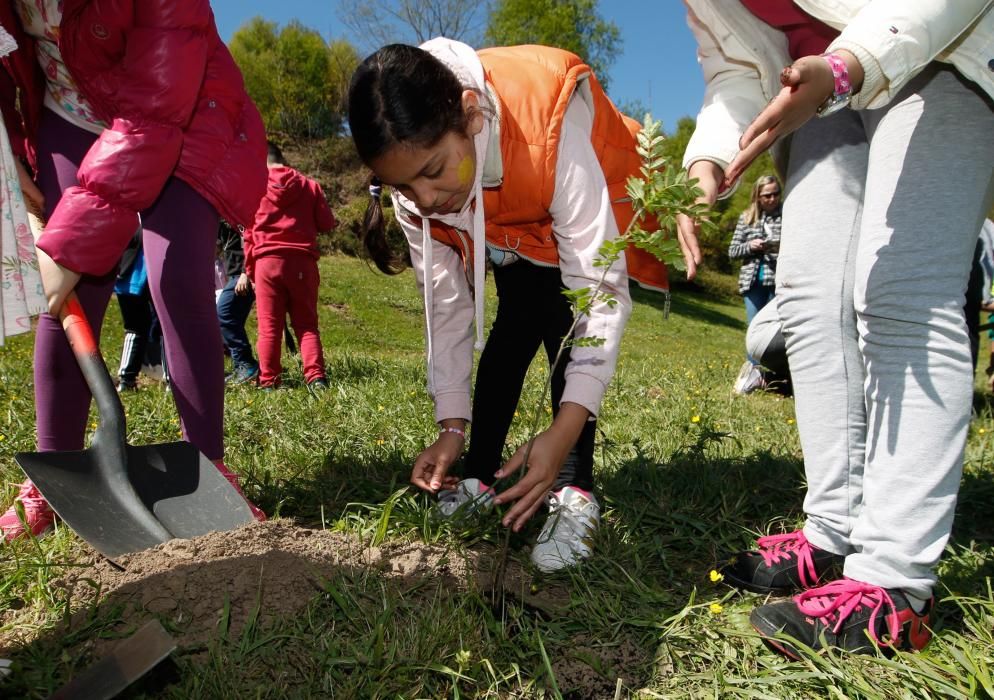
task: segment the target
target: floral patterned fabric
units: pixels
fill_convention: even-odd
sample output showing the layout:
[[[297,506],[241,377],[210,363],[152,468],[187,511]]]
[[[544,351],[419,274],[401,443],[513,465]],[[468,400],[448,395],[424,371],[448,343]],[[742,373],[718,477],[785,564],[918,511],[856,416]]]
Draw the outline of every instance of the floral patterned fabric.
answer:
[[[90,106],[80,92],[65,65],[58,47],[59,31],[62,15],[62,0],[16,0],[15,6],[25,32],[36,40],[37,57],[46,79],[46,89],[45,104],[72,123],[93,133],[99,133],[106,125],[94,115]]]
[[[29,225],[27,210],[19,182],[13,154],[6,130],[0,122],[0,310],[2,330],[0,334],[0,346],[6,337],[30,331],[32,316],[48,310],[39,274],[33,234]],[[17,47],[12,38],[0,27],[0,55],[5,55]]]

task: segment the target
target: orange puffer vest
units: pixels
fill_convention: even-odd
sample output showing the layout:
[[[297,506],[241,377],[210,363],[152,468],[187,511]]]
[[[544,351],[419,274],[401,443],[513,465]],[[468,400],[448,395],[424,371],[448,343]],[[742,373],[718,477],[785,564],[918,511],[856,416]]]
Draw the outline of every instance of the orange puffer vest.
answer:
[[[580,89],[594,114],[591,140],[605,176],[619,232],[624,232],[634,214],[625,190],[627,177],[637,174],[641,163],[635,149],[640,124],[620,113],[607,97],[589,66],[573,53],[549,47],[531,45],[478,50],[486,78],[499,100],[500,144],[504,176],[501,186],[483,189],[486,218],[486,240],[493,246],[511,251],[535,263],[558,266],[558,256],[549,209],[554,193],[559,141],[564,117],[572,96]],[[650,289],[668,290],[666,266],[646,252],[629,245],[626,254],[628,276]],[[458,249],[467,263],[472,255],[463,237],[447,225],[432,220],[432,237]]]

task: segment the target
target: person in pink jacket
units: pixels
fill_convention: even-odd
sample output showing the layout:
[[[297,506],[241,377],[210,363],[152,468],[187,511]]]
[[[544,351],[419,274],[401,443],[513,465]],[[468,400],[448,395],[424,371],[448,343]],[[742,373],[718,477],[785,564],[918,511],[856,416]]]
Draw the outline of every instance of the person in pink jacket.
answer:
[[[213,296],[213,260],[218,217],[249,226],[265,186],[264,129],[259,113],[245,91],[241,74],[217,33],[209,3],[204,0],[136,0],[111,4],[87,0],[21,0],[0,5],[0,21],[20,47],[4,60],[0,91],[5,120],[17,153],[26,156],[35,169],[34,179],[23,166],[19,174],[25,195],[47,222],[38,242],[39,263],[51,315],[42,315],[36,335],[34,371],[38,449],[43,450],[82,450],[91,396],[58,320],[59,309],[73,288],[97,335],[113,288],[118,260],[141,221],[151,295],[159,313],[183,437],[204,453],[237,488],[238,478],[225,466],[223,451],[223,355]],[[29,480],[19,489],[25,520],[12,507],[0,520],[5,539],[46,530],[54,514]]]
[[[310,390],[328,389],[318,324],[317,297],[319,283],[317,234],[335,229],[337,222],[318,183],[288,166],[279,147],[271,143],[268,147],[269,182],[267,190],[259,205],[252,228],[245,236],[246,273],[255,287],[258,325],[257,347],[260,366],[259,387],[272,390],[280,385],[282,340],[287,313],[299,344],[305,380]]]

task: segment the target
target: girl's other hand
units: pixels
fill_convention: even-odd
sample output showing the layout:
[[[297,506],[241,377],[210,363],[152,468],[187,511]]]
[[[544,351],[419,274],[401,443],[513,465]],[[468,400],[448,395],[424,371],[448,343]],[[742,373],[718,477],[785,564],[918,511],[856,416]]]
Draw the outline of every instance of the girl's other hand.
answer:
[[[244,296],[251,288],[252,284],[247,274],[244,271],[239,277],[234,288],[235,295]]]
[[[573,443],[561,439],[548,430],[535,437],[529,456],[525,475],[515,485],[499,494],[495,499],[495,503],[499,504],[517,501],[505,515],[502,521],[503,526],[511,527],[515,532],[519,531],[542,504],[555,482],[561,468]],[[528,443],[520,447],[496,474],[497,478],[502,478],[515,472],[522,466]]]
[[[835,80],[832,69],[828,62],[822,56],[805,56],[783,70],[780,77],[783,88],[780,92],[745,131],[739,142],[740,152],[726,170],[724,186],[731,186],[758,156],[769,148],[779,138],[795,131],[817,113],[818,108],[835,92]],[[863,80],[863,69],[856,57],[848,51],[842,50],[835,52],[845,61],[854,93],[858,92]]]
[[[702,259],[698,240],[699,236],[699,222],[688,217],[681,215],[677,217],[677,230],[678,240],[685,260],[687,279],[691,280],[696,276],[697,266],[701,264]],[[724,175],[720,167],[711,161],[701,160],[693,162],[688,171],[689,176],[698,180],[697,185],[703,192],[702,196],[697,199],[698,203],[713,205],[717,197]]]
[[[41,220],[44,220],[44,197],[39,189],[31,177],[23,163],[17,158],[15,158],[15,164],[21,189],[24,196],[28,210]]]
[[[459,479],[455,476],[449,476],[447,472],[461,454],[464,443],[464,437],[456,433],[450,432],[442,432],[434,443],[423,451],[417,458],[414,464],[410,481],[413,485],[431,493],[436,493],[440,490],[452,490],[458,483]]]
[[[590,414],[586,408],[573,402],[563,402],[551,427],[534,438],[526,467],[527,471],[518,483],[497,495],[494,502],[498,504],[518,501],[504,516],[502,524],[518,532],[545,501],[546,496],[554,484],[570,450],[576,442]],[[524,458],[528,447],[526,442],[494,475],[500,480],[516,471],[524,464]]]
[[[57,317],[69,293],[74,289],[80,278],[80,274],[59,265],[41,249],[37,249],[37,253],[40,275],[51,315]]]

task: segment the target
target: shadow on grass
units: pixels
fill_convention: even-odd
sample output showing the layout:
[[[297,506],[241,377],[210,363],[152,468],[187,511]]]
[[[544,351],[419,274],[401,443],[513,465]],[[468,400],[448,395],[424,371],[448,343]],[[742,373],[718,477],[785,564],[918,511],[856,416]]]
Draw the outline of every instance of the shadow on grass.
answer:
[[[722,312],[704,303],[705,299],[716,301],[704,295],[698,295],[682,293],[675,293],[671,295],[670,314],[700,321],[707,324],[745,330],[744,320]],[[664,295],[632,285],[631,290],[632,302],[648,305],[663,312],[666,303]]]
[[[692,453],[677,453],[669,463],[661,464],[641,456],[625,461],[612,471],[601,475],[600,482],[605,501],[613,510],[621,526],[632,539],[653,542],[660,560],[681,562],[680,571],[668,571],[671,586],[684,587],[700,582],[720,558],[727,554],[750,546],[758,534],[794,529],[802,520],[801,508],[804,492],[803,468],[800,460],[760,452],[743,458],[713,458]]]

